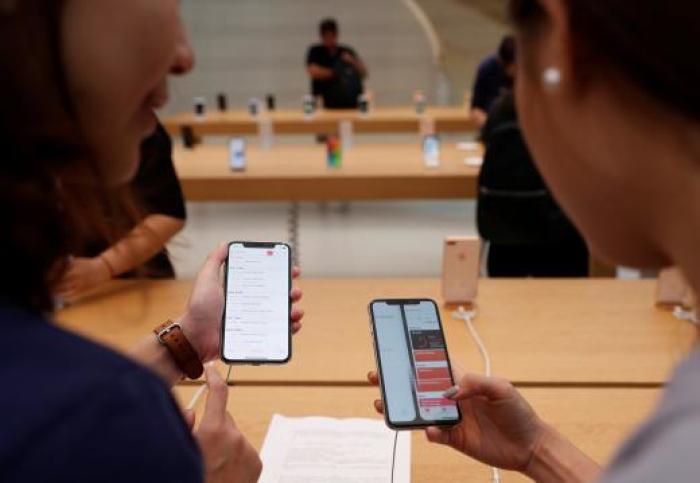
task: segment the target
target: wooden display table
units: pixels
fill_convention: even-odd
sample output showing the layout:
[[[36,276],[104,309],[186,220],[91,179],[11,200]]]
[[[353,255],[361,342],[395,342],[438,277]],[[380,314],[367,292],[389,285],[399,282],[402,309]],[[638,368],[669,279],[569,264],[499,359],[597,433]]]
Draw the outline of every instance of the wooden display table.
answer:
[[[299,146],[295,145],[277,146],[266,151],[252,146],[247,151],[247,171],[233,173],[228,166],[228,146],[214,145],[200,146],[193,150],[176,148],[172,156],[187,201],[315,201],[348,200],[425,199],[466,199],[475,197],[479,167],[465,165],[465,158],[482,156],[481,150],[471,151],[458,150],[455,145],[445,145],[442,150],[442,161],[440,167],[428,168],[424,164],[421,146],[417,144],[356,145],[343,154],[342,167],[334,169],[326,167],[326,149],[324,145]]]
[[[601,464],[607,464],[616,449],[636,426],[648,416],[659,396],[659,390],[650,389],[530,389],[522,391],[543,419],[553,426]],[[278,413],[286,416],[379,417],[373,410],[372,401],[379,396],[376,388],[252,387],[232,387],[229,396],[229,410],[240,429],[256,448],[260,449],[272,415]],[[429,443],[422,432],[415,432],[412,438],[412,481],[419,483],[485,482],[490,480],[489,468],[449,448]],[[197,387],[180,386],[175,389],[176,396],[184,405],[191,399]],[[530,481],[516,473],[503,472],[503,481]],[[201,417],[205,398],[201,398],[196,414]]]
[[[476,131],[478,127],[464,107],[429,107],[423,116],[418,116],[413,107],[383,108],[379,107],[364,115],[355,110],[320,110],[310,117],[305,116],[301,109],[295,110],[278,110],[253,117],[245,110],[236,110],[220,112],[209,109],[203,118],[198,118],[192,113],[188,112],[162,118],[163,124],[171,135],[180,136],[182,126],[190,126],[196,135],[250,135],[258,133],[260,122],[270,122],[274,134],[302,134],[335,133],[339,131],[339,124],[346,121],[351,122],[355,133],[420,133],[422,122],[434,123],[434,130],[439,133],[458,133]]]
[[[667,380],[670,372],[695,343],[696,329],[688,323],[676,320],[669,312],[654,307],[654,281],[580,280],[486,280],[481,281],[475,324],[491,354],[495,374],[508,378],[518,384],[559,385],[626,385],[659,386]],[[375,367],[368,324],[367,303],[374,298],[407,297],[430,297],[439,300],[440,282],[436,279],[359,279],[305,279],[298,283],[305,293],[302,306],[306,312],[303,332],[294,338],[292,363],[282,366],[236,367],[236,381],[246,384],[364,385],[367,371]],[[183,281],[153,281],[149,282],[116,282],[109,291],[59,312],[58,317],[64,326],[118,348],[126,348],[150,332],[155,325],[184,311],[191,284]],[[482,371],[481,359],[462,322],[451,318],[446,309],[442,313],[448,345],[453,361],[472,371]]]

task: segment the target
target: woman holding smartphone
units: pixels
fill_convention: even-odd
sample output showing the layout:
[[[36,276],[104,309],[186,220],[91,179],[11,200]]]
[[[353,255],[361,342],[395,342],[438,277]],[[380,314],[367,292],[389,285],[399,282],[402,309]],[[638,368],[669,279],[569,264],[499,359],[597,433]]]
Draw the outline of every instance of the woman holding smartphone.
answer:
[[[700,3],[694,0],[636,0],[510,0],[510,10],[517,30],[518,60],[515,95],[523,131],[540,170],[561,205],[582,232],[594,254],[614,264],[647,268],[679,265],[697,294],[700,290],[700,65],[694,61],[700,24]],[[700,352],[695,351],[677,370],[656,413],[621,450],[610,467],[604,470],[538,417],[516,389],[506,381],[463,374],[458,385],[445,395],[459,401],[464,416],[461,424],[450,429],[428,428],[428,440],[449,446],[487,464],[521,472],[539,482],[590,481],[650,483],[699,481],[700,469],[697,442],[700,438]]]
[[[210,366],[206,372],[210,392],[199,430],[192,433],[192,414],[182,416],[167,388],[185,375],[196,378],[205,363],[218,357],[224,296],[219,271],[227,255],[223,244],[210,255],[196,281],[186,311],[171,321],[153,321],[154,327],[166,322],[157,337],[148,333],[126,358],[53,325],[53,296],[69,265],[69,254],[97,232],[115,235],[105,223],[101,207],[116,203],[109,195],[114,185],[126,184],[137,170],[140,143],[157,128],[153,110],[166,103],[168,74],[184,74],[192,68],[194,58],[181,24],[177,0],[0,0],[0,219],[3,225],[0,235],[0,327],[4,349],[0,353],[0,373],[3,389],[0,404],[0,482],[256,482],[262,464],[226,410],[227,388],[221,376]],[[301,310],[292,312],[292,330],[300,330]],[[301,293],[292,290],[291,298],[297,301]]]

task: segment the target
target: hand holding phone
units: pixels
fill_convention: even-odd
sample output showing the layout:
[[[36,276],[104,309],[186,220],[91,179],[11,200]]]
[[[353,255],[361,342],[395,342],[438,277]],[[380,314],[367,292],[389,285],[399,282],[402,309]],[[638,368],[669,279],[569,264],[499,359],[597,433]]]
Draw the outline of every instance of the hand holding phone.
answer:
[[[247,242],[233,242],[229,244],[225,272],[225,304],[222,325],[221,357],[226,363],[241,364],[279,364],[288,362],[291,358],[291,300],[290,296],[291,284],[291,258],[290,247],[283,243]]]
[[[460,452],[485,464],[509,470],[524,471],[528,462],[532,460],[532,451],[545,432],[554,436],[553,441],[557,441],[575,451],[569,442],[565,441],[545,423],[540,419],[519,391],[504,379],[487,377],[475,374],[465,373],[456,368],[454,377],[459,381],[456,393],[450,398],[459,404],[462,416],[461,421],[452,426],[432,426],[425,429],[428,440],[434,443],[447,445]],[[381,384],[377,372],[369,372],[367,381],[376,386]],[[373,404],[378,412],[386,414],[384,402],[376,399]]]
[[[431,426],[453,426],[461,420],[460,411],[456,403],[443,397],[444,392],[455,385],[437,305],[434,301],[425,299],[408,300],[398,299],[394,300],[375,300],[369,306],[375,352],[387,425],[393,429],[413,429]]]

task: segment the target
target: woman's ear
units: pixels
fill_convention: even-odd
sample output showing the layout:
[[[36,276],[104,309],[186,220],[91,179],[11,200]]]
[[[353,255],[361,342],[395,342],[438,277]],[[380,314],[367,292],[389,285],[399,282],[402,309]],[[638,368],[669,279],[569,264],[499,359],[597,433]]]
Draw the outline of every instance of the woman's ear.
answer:
[[[575,51],[567,6],[563,0],[539,0],[543,13],[543,19],[538,23],[536,37],[538,46],[536,59],[527,59],[535,70],[534,74],[538,76],[543,86],[549,90],[558,90],[562,92],[577,88],[577,81],[575,73]]]

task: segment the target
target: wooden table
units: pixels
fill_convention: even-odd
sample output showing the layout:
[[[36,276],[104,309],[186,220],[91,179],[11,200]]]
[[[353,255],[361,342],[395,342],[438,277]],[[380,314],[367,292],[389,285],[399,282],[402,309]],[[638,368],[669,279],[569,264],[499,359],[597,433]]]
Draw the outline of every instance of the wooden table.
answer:
[[[482,149],[471,151],[458,150],[454,144],[444,145],[441,151],[442,162],[438,168],[427,168],[423,162],[422,147],[418,144],[366,144],[355,146],[343,154],[342,168],[330,169],[326,167],[326,149],[324,145],[284,145],[265,150],[252,146],[247,149],[248,169],[243,172],[232,172],[228,166],[228,146],[206,145],[190,150],[180,147],[174,150],[173,157],[186,199],[190,201],[315,201],[348,200],[425,199],[462,199],[475,197],[479,168],[465,165],[465,158],[482,156]]]
[[[413,107],[374,108],[370,113],[363,115],[356,110],[320,110],[311,117],[306,117],[301,109],[295,110],[278,110],[268,113],[263,113],[254,118],[246,110],[236,110],[221,112],[209,109],[203,118],[197,118],[191,111],[163,118],[162,122],[171,135],[179,137],[182,126],[190,126],[196,135],[249,135],[258,134],[260,122],[270,122],[273,130],[274,134],[303,134],[334,133],[338,132],[340,123],[344,121],[352,122],[354,133],[418,133],[421,128],[421,122],[433,122],[435,131],[439,133],[455,133],[476,131],[478,127],[464,107],[429,107],[423,116],[418,116]]]
[[[692,325],[676,320],[669,312],[654,307],[654,281],[580,280],[486,280],[481,281],[476,326],[491,354],[495,374],[507,377],[519,385],[590,386],[660,386],[667,380],[670,372],[695,343],[696,331]],[[375,367],[368,322],[367,304],[372,298],[395,297],[432,297],[439,301],[439,279],[306,279],[299,282],[304,291],[305,327],[294,339],[292,363],[284,366],[234,367],[235,379],[240,384],[323,385],[364,385],[367,371]],[[58,316],[65,326],[117,348],[128,347],[145,335],[158,323],[182,313],[190,290],[190,283],[181,281],[117,282],[111,290],[60,312]],[[453,320],[445,309],[442,314],[449,349],[453,361],[472,371],[482,371],[481,359],[462,322]]]
[[[601,464],[607,463],[616,449],[635,427],[647,417],[659,396],[659,390],[651,389],[538,389],[531,388],[523,390],[524,394],[541,416]],[[255,447],[260,449],[273,413],[297,417],[317,415],[336,417],[378,417],[372,410],[372,400],[378,397],[378,391],[373,388],[264,387],[235,387],[230,390],[228,407],[238,426]],[[421,431],[412,436],[412,481],[436,483],[462,481],[489,482],[489,469],[449,448],[428,443]],[[185,404],[190,400],[196,387],[179,386],[175,390],[176,397]],[[503,472],[504,481],[530,481],[518,474]],[[198,405],[198,415],[201,416],[204,405],[204,397]]]

